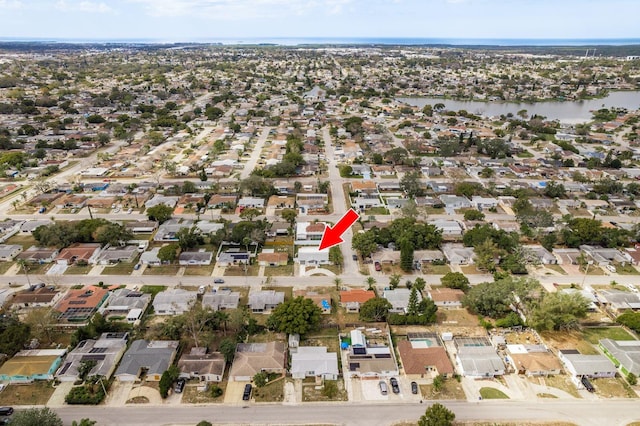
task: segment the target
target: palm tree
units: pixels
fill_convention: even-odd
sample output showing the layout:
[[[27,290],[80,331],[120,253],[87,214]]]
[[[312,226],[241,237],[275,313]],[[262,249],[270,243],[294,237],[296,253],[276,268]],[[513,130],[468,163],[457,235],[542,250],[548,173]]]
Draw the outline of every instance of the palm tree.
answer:
[[[368,285],[368,290],[373,290],[373,287],[376,283],[376,281],[374,277],[369,276],[366,280],[366,282]]]
[[[23,270],[26,276],[29,286],[31,286],[30,277],[29,279],[27,264],[25,260],[23,259],[19,259],[17,262],[17,263]]]
[[[334,280],[333,280],[336,287],[336,290],[339,290],[341,285],[342,281],[339,277],[335,277]]]

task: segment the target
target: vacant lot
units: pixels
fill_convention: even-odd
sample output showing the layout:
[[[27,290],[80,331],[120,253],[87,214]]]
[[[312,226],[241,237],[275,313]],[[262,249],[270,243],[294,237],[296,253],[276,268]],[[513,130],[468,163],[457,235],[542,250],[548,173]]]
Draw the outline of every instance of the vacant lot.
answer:
[[[478,317],[469,313],[466,309],[450,309],[444,310],[437,310],[437,322],[440,324],[454,326],[463,326],[467,327],[469,326],[473,327],[478,326],[479,322]]]
[[[635,340],[635,338],[624,329],[621,327],[592,327],[588,328],[584,328],[582,332],[584,339],[593,344],[597,345],[600,339],[625,340]]]
[[[465,394],[461,384],[456,380],[452,379],[445,379],[440,390],[436,392],[431,384],[427,385],[420,385],[419,387],[423,398],[431,400],[466,400],[466,394]]]
[[[223,382],[215,384],[210,384],[208,391],[198,391],[196,385],[187,385],[184,390],[182,401],[184,403],[222,403],[224,400],[224,392],[226,389],[227,381],[223,381]],[[211,393],[212,386],[217,386],[223,390],[223,393],[217,397],[213,397]]]
[[[284,376],[275,380],[260,388],[256,387],[253,395],[255,402],[282,402],[284,395],[284,385],[285,381]]]
[[[176,275],[180,267],[179,265],[161,265],[159,266],[149,266],[144,270],[143,275],[165,275],[172,276]]]
[[[0,393],[0,405],[4,406],[21,405],[42,405],[46,404],[55,390],[49,382],[43,382],[39,381],[28,385],[9,385],[4,391]]]
[[[594,355],[599,353],[593,345],[584,339],[583,333],[576,331],[571,332],[541,332],[540,335],[547,344],[557,350],[560,349],[576,349],[580,351],[580,353],[587,355]]]
[[[348,396],[344,386],[344,380],[330,381],[325,381],[324,385],[317,386],[313,378],[310,382],[304,381],[302,389],[303,397],[303,401],[307,402],[310,401],[348,401]],[[329,386],[334,391],[326,392],[325,390],[325,386]]]
[[[552,387],[559,389],[568,393],[576,398],[581,398],[576,388],[568,376],[564,375],[558,375],[554,376],[549,376],[544,378],[534,379],[530,379],[535,383],[541,383],[546,385]]]
[[[606,378],[590,379],[595,388],[598,396],[606,398],[637,398],[636,394],[630,386],[622,379],[617,377],[615,378]]]
[[[192,266],[186,266],[184,272],[184,276],[211,276],[212,275],[215,264],[210,265]]]
[[[107,266],[102,271],[101,275],[129,275],[132,273],[133,269],[137,262],[120,262],[113,265]]]

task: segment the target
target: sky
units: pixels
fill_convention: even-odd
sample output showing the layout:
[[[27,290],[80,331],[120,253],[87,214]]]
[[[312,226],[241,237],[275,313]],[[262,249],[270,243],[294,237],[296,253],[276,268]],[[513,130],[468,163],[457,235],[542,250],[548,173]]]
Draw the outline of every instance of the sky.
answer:
[[[640,0],[0,0],[0,38],[23,39],[73,39],[84,40],[103,39],[116,40],[147,39],[166,42],[228,40],[239,42],[254,38],[297,38],[301,37],[346,38],[350,37],[476,39],[555,39],[640,38]]]

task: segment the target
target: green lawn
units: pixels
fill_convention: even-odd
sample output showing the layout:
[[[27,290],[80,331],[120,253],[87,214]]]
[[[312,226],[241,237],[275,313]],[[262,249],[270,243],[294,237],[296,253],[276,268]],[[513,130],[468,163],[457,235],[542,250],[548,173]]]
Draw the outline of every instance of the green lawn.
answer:
[[[129,275],[132,273],[133,269],[137,262],[119,262],[119,263],[105,267],[100,275]]]
[[[0,262],[0,275],[2,275],[8,271],[14,264],[14,262]]]
[[[180,267],[179,265],[161,265],[159,266],[148,266],[143,273],[143,275],[176,275]]]
[[[21,245],[24,250],[34,245],[37,245],[37,241],[30,235],[23,235],[17,234],[8,239],[5,243],[9,245]]]
[[[27,264],[26,266],[27,272],[30,276],[33,275],[43,275],[48,270],[51,265],[52,264]],[[18,274],[24,274],[24,270],[23,268],[19,268]]]
[[[141,292],[150,294],[154,297],[160,292],[166,290],[167,286],[163,286],[155,285],[157,286],[149,285],[144,285],[140,290]]]
[[[635,340],[635,338],[630,334],[622,327],[596,327],[592,328],[585,328],[582,332],[584,339],[593,344],[597,345],[600,339],[625,340]]]
[[[616,266],[616,272],[621,275],[640,275],[640,272],[631,265],[626,264],[628,265],[623,266],[619,265]]]
[[[267,266],[264,270],[264,276],[293,276],[294,266],[292,265],[285,265],[283,266],[279,266],[273,267]]]
[[[509,399],[509,397],[501,391],[497,389],[488,387],[484,387],[479,390],[480,394],[483,399]]]
[[[81,266],[75,265],[71,265],[65,270],[64,274],[67,275],[85,275],[94,267],[91,265],[85,265]]]
[[[284,398],[284,386],[285,382],[284,377],[275,380],[260,388],[256,387],[253,396],[256,402],[282,402]]]
[[[215,264],[210,265],[194,266],[185,266],[184,276],[211,276],[212,275]]]

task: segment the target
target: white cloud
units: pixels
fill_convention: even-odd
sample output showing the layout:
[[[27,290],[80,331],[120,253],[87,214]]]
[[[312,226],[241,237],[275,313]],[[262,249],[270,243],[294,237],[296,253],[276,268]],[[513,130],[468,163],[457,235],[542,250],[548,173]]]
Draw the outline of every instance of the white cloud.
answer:
[[[114,11],[112,8],[103,2],[95,2],[86,0],[80,1],[75,1],[59,0],[55,5],[56,8],[63,11],[73,11],[87,13],[110,13]]]
[[[23,7],[23,3],[21,1],[17,0],[0,0],[0,9],[19,9]]]
[[[355,0],[127,0],[128,2],[142,4],[149,15],[162,17],[185,16],[202,16],[210,18],[227,19],[268,18],[296,15],[307,15],[311,13],[334,14],[341,13],[347,5]]]

